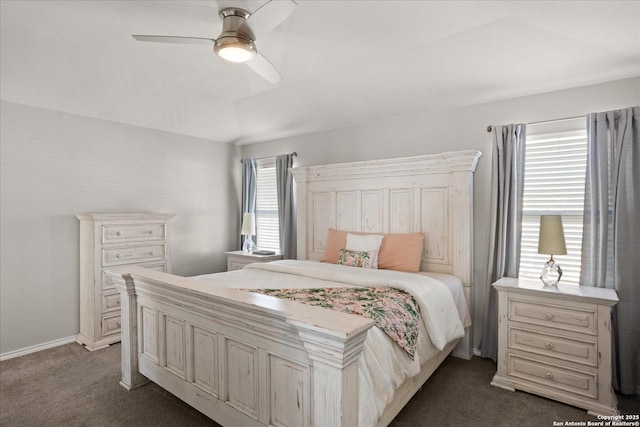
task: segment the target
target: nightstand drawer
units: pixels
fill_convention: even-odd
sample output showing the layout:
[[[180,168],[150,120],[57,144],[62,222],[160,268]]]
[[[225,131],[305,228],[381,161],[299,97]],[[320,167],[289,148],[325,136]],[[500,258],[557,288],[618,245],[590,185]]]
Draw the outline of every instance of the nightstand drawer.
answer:
[[[509,325],[508,331],[508,345],[509,349],[515,349],[557,358],[564,360],[578,363],[593,367],[597,367],[597,346],[595,342],[550,334],[537,331],[532,331]]]
[[[508,373],[510,376],[517,377],[548,387],[571,393],[591,398],[597,398],[596,375],[575,370],[567,369],[561,367],[523,358],[510,354],[508,355]]]
[[[166,237],[165,223],[152,223],[150,224],[124,225],[104,225],[102,228],[102,243],[114,243],[134,241],[156,240],[165,239]]]
[[[227,256],[227,271],[239,270],[243,268],[247,265],[253,263],[265,263],[280,260],[283,258],[282,255],[276,254],[268,255],[246,254],[241,251],[231,251],[229,252],[224,252]]]
[[[243,262],[235,260],[228,260],[227,263],[227,271],[231,271],[243,269],[245,266],[253,262],[254,261]]]
[[[527,301],[516,298],[510,298],[508,305],[508,315],[510,321],[514,321],[533,324],[555,328],[567,331],[573,331],[595,335],[596,331],[596,313],[595,309],[581,309],[548,303]]]

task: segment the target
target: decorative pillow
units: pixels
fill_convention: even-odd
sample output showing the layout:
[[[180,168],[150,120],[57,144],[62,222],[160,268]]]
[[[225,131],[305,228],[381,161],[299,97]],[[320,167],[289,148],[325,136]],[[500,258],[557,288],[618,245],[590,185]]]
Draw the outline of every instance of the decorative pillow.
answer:
[[[358,234],[348,233],[347,236],[345,249],[350,250],[360,251],[379,250],[383,240],[384,236],[377,234]]]
[[[409,272],[418,272],[420,269],[423,251],[423,245],[425,234],[421,232],[416,233],[398,234],[385,234],[380,251],[378,261],[378,268],[383,269],[395,270]]]
[[[384,236],[383,235],[367,234],[356,234],[348,233],[347,236],[345,249],[352,251],[375,251],[377,254],[382,244]],[[373,261],[372,268],[378,269],[378,261],[377,256]]]
[[[340,231],[330,228],[329,227],[325,246],[325,250],[323,255],[320,261],[335,264],[338,262],[339,253],[341,249],[346,247],[347,231]]]
[[[341,265],[365,268],[377,268],[374,266],[378,257],[378,251],[356,251],[344,249],[340,249],[337,264]]]
[[[425,234],[421,232],[416,233],[398,234],[385,234],[378,255],[378,268],[403,271],[408,272],[415,272],[419,271],[422,257]],[[367,235],[367,233],[341,231],[329,228],[324,252],[321,262],[326,262],[335,264],[338,262],[339,252],[341,248],[346,248],[347,234],[362,235]]]

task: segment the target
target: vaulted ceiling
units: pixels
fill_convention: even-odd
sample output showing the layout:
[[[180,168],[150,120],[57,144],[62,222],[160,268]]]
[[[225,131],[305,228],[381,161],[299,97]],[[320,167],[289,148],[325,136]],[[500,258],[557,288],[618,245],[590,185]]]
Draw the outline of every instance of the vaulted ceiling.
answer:
[[[131,34],[158,34],[216,38],[221,29],[220,10],[233,5],[253,12],[265,1],[0,1],[0,64],[1,68],[0,95],[4,100],[230,143],[250,143],[345,126],[391,116],[440,110],[640,75],[640,1],[345,1],[297,0],[298,6],[284,22],[256,42],[259,51],[279,69],[284,79],[273,85],[242,64],[225,63],[214,55],[210,46],[135,42]]]

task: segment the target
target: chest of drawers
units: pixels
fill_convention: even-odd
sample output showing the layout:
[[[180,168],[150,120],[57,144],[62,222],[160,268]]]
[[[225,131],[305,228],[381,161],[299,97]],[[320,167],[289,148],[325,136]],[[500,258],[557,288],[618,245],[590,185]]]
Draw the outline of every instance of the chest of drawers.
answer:
[[[80,214],[76,215],[80,222],[80,332],[76,340],[91,351],[105,347],[120,340],[120,296],[112,282],[104,272],[106,268],[121,265],[134,265],[170,272],[169,255],[169,239],[171,214],[160,214],[144,213],[142,214]]]
[[[611,309],[618,301],[615,291],[610,289],[568,286],[546,287],[540,282],[531,280],[504,278],[493,284],[498,292],[499,320],[498,343],[498,369],[491,384],[512,391],[516,389],[536,394],[582,408],[595,415],[617,415],[616,400],[612,389],[611,370]]]

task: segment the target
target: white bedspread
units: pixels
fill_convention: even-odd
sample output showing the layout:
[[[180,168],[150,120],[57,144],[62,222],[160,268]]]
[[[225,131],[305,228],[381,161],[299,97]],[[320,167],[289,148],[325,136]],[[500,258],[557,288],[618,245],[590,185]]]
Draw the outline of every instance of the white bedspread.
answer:
[[[249,289],[264,288],[276,289],[281,288],[360,287],[376,287],[389,286],[411,293],[420,307],[422,321],[415,360],[411,360],[405,352],[377,327],[369,329],[362,355],[358,361],[360,374],[359,407],[359,427],[375,426],[386,406],[393,398],[395,389],[407,379],[420,373],[420,366],[444,348],[446,344],[464,335],[464,328],[451,292],[442,282],[428,276],[387,270],[364,269],[310,261],[286,260],[263,264],[250,264],[242,270],[195,277],[190,279],[228,287]]]

